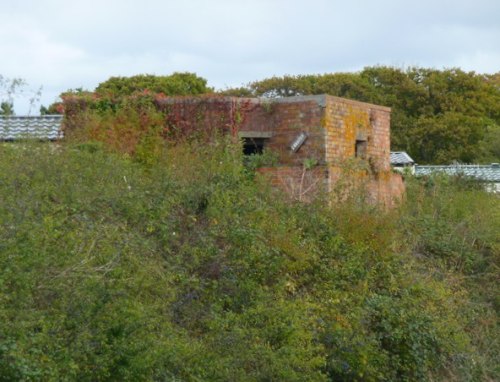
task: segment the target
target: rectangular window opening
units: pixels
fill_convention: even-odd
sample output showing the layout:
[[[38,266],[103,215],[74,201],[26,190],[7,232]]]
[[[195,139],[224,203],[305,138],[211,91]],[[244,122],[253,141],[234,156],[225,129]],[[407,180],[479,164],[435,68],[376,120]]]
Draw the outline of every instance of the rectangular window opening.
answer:
[[[366,159],[367,155],[367,141],[365,140],[356,140],[355,147],[355,157],[362,159]]]
[[[249,155],[262,154],[267,140],[266,138],[243,138],[243,154],[245,155]]]

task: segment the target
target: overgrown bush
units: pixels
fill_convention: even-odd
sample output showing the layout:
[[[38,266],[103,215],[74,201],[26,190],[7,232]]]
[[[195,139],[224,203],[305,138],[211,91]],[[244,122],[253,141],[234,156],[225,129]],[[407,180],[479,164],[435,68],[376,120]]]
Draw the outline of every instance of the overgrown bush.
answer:
[[[472,339],[473,344],[478,350],[479,356],[475,358],[476,365],[485,380],[496,380],[500,372],[497,361],[500,357],[499,326],[500,301],[498,291],[498,283],[500,264],[500,201],[497,195],[485,192],[482,186],[468,178],[437,175],[420,179],[408,179],[407,202],[401,214],[401,228],[405,231],[406,247],[411,251],[421,267],[425,267],[422,271],[444,280],[454,289],[461,288],[464,295],[461,302],[463,315],[467,315],[468,324],[465,329]]]
[[[244,166],[240,146],[220,139],[208,144],[187,143],[174,146],[135,146],[134,156],[119,154],[120,148],[108,149],[113,142],[80,142],[58,146],[27,144],[0,145],[0,380],[67,380],[278,381],[493,380],[499,376],[494,364],[496,353],[486,352],[498,339],[493,307],[495,263],[498,259],[498,217],[494,212],[499,200],[478,190],[464,189],[444,181],[411,184],[406,203],[400,210],[384,211],[365,205],[334,204],[320,198],[308,204],[290,203]]]

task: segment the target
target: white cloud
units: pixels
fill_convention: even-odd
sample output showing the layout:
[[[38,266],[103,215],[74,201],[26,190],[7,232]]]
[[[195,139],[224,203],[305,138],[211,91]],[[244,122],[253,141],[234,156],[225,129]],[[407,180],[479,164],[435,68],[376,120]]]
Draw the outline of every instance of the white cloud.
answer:
[[[480,72],[495,72],[500,70],[500,26],[498,22],[500,3],[496,0],[455,1],[450,0],[413,2],[400,0],[353,0],[349,2],[333,0],[212,0],[187,0],[183,1],[163,0],[88,0],[84,2],[19,0],[2,5],[2,22],[0,26],[0,74],[12,77],[24,77],[33,87],[44,86],[44,103],[50,103],[61,91],[77,87],[91,88],[113,75],[131,75],[139,73],[169,74],[174,71],[193,71],[206,78],[213,87],[235,86],[274,75],[358,70],[366,66],[379,64],[432,66],[437,68],[458,66]]]
[[[457,57],[454,65],[453,66],[462,68],[465,70],[475,71],[481,73],[495,73],[500,71],[500,52],[490,52],[478,50],[478,51],[465,55],[461,55]]]
[[[5,75],[33,78],[41,77],[46,78],[52,82],[57,82],[61,78],[61,74],[65,73],[65,69],[75,63],[85,58],[84,52],[80,49],[74,47],[67,43],[51,40],[46,32],[35,27],[26,21],[10,21],[8,20],[0,25],[0,49],[3,57],[1,69]]]

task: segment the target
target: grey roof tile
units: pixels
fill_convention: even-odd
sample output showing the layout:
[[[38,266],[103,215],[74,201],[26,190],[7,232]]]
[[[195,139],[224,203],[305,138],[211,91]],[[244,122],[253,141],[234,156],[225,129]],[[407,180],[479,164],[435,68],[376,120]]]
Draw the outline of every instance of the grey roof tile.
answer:
[[[61,128],[63,116],[59,115],[45,115],[43,116],[0,116],[0,141],[7,141],[23,139],[55,140],[62,137],[62,133]]]
[[[441,172],[450,175],[459,175],[471,177],[486,182],[500,182],[500,165],[495,163],[490,165],[453,165],[445,166],[429,165],[415,166],[415,175],[429,175],[436,172]]]
[[[413,160],[406,152],[402,151],[397,151],[399,152],[390,152],[390,161],[391,165],[408,165],[415,164]]]

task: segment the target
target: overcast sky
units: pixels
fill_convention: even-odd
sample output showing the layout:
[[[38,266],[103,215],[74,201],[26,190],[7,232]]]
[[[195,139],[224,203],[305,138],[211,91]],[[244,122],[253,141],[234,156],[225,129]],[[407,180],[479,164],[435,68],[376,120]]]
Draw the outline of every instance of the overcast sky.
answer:
[[[58,0],[0,0],[0,76],[25,79],[32,90],[43,86],[41,102],[45,105],[52,103],[63,90],[80,87],[91,90],[111,76],[127,76],[144,73],[166,75],[176,71],[194,72],[208,80],[209,85],[219,88],[238,86],[275,75],[323,73],[360,70],[364,67],[381,64],[400,67],[419,66],[439,68],[456,67],[483,73],[500,72],[500,0],[422,0],[418,1],[396,0],[179,0],[86,0],[82,1]],[[20,97],[15,101],[17,114],[27,113],[26,99]]]

